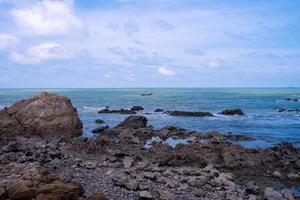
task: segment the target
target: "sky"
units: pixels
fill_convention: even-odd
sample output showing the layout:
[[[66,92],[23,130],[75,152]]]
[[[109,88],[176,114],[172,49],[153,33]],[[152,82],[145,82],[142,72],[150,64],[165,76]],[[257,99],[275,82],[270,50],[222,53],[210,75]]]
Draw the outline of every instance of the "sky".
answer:
[[[0,0],[0,88],[98,88],[121,87],[300,87],[300,0],[238,0],[81,0]]]

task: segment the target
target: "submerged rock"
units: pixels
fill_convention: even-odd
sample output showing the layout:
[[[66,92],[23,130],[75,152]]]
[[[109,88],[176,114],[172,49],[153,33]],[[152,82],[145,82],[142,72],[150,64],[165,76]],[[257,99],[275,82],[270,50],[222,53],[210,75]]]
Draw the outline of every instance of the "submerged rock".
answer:
[[[73,106],[69,98],[61,96],[57,94],[51,94],[44,92],[39,95],[35,96],[28,99],[21,100],[17,102],[11,106],[0,111],[0,134],[5,133],[22,133],[30,135],[36,135],[41,136],[47,138],[52,138],[53,136],[64,137],[73,137],[81,135],[82,131],[82,124],[78,116],[77,111]]]
[[[106,123],[105,122],[105,121],[101,119],[97,119],[96,118],[95,123],[100,124]]]
[[[131,129],[145,128],[147,126],[147,122],[148,122],[147,118],[143,116],[130,116],[128,117],[122,122],[118,125],[117,126],[116,128],[133,128]]]
[[[243,111],[239,108],[235,109],[227,109],[221,112],[222,115],[244,115]]]
[[[165,110],[158,108],[153,111],[155,112],[163,112]]]
[[[108,109],[110,108],[107,108],[103,109],[97,112],[100,114],[107,114],[111,113],[124,114],[136,114],[136,111],[132,110],[125,109],[113,110]]]
[[[181,116],[196,117],[201,117],[210,116],[210,117],[214,115],[208,112],[200,112],[184,111],[180,111],[176,110],[174,111],[166,111],[166,114],[168,114],[172,116]]]
[[[134,106],[129,110],[136,111],[140,111],[145,109],[141,106]]]

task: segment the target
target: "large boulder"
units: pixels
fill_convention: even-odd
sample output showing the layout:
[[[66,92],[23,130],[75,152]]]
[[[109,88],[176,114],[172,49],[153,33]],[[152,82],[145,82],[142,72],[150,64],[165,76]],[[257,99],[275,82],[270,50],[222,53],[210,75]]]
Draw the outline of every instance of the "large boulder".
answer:
[[[145,128],[147,124],[147,120],[148,121],[146,117],[142,116],[130,116],[128,117],[118,125],[117,124],[117,128],[133,128],[131,129]]]
[[[51,94],[44,92],[39,95],[35,96],[28,99],[21,100],[17,102],[11,106],[0,111],[0,134],[6,133],[11,134],[17,133],[22,134],[36,135],[40,136],[44,138],[52,138],[53,136],[66,137],[72,137],[81,135],[82,131],[82,123],[78,117],[77,110],[73,107],[71,102],[69,98],[61,96],[57,94]]]
[[[79,199],[83,197],[84,190],[81,185],[75,182],[66,179],[56,175],[50,172],[44,168],[37,164],[32,163],[26,164],[9,163],[0,161],[0,177],[1,175],[0,190],[4,191],[0,193],[0,199],[34,199],[38,200],[63,199]]]

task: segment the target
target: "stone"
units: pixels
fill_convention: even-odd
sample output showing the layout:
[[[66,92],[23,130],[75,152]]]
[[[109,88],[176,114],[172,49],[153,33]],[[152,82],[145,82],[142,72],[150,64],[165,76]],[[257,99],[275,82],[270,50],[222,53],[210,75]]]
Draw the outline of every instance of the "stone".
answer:
[[[266,188],[265,189],[264,194],[264,198],[267,200],[284,200],[285,198],[278,192],[273,189],[273,188],[268,187]]]
[[[92,133],[100,133],[104,131],[104,130],[110,128],[107,126],[102,126],[100,127],[99,127],[93,130]]]
[[[97,112],[100,114],[107,114],[111,113],[124,114],[136,114],[136,111],[126,109],[112,110],[108,109],[110,108],[107,108],[103,109]]]
[[[300,177],[300,175],[295,173],[290,173],[286,176],[291,180],[298,180]]]
[[[128,117],[123,121],[119,124],[118,124],[116,128],[133,128],[131,129],[145,128],[147,124],[148,121],[146,117],[142,116],[130,116]]]
[[[140,191],[139,194],[139,199],[153,199],[153,198],[152,194],[148,191]]]
[[[174,111],[166,111],[166,113],[172,116],[181,116],[196,117],[211,117],[214,115],[208,112],[200,112],[184,111],[180,111],[176,110]]]
[[[274,171],[272,174],[272,176],[276,178],[280,178],[281,177],[281,173],[278,171]]]
[[[155,112],[163,112],[165,110],[158,108],[153,111]]]
[[[134,106],[129,110],[136,111],[140,111],[145,109],[141,106]]]
[[[39,95],[26,99],[18,101],[11,106],[0,111],[0,134],[7,133],[11,134],[17,132],[24,135],[26,134],[31,136],[32,135],[40,136],[44,138],[63,137],[73,137],[80,136],[82,132],[82,123],[78,117],[77,110],[73,107],[71,102],[69,98],[61,96],[57,94],[51,94],[44,92]],[[9,133],[12,129],[16,129],[11,132]]]
[[[235,109],[227,109],[221,112],[222,115],[244,115],[243,111],[239,108]]]
[[[108,199],[104,193],[102,192],[98,192],[94,194],[87,199],[89,200],[108,200]]]
[[[134,161],[135,160],[131,157],[127,156],[125,156],[123,160],[123,164],[124,168],[130,168],[132,165]]]

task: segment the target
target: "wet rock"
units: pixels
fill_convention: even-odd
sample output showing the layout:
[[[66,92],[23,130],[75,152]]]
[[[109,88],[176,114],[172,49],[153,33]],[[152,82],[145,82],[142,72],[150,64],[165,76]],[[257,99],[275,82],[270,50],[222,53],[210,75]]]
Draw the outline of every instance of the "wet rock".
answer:
[[[283,108],[277,108],[276,111],[279,112],[285,112],[287,110]]]
[[[281,177],[281,173],[278,171],[274,171],[272,174],[272,176],[276,178],[280,178]]]
[[[139,199],[142,199],[140,200],[145,199],[153,199],[153,198],[152,194],[148,191],[140,191],[139,194]]]
[[[285,101],[296,102],[298,102],[300,100],[296,98],[284,98]]]
[[[141,96],[151,96],[153,94],[151,93],[145,93],[141,94]]]
[[[243,111],[239,108],[235,109],[227,109],[221,112],[222,115],[244,115]]]
[[[147,124],[148,121],[146,117],[142,116],[130,116],[128,117],[122,122],[118,125],[117,126],[116,128],[133,128],[131,129],[145,128]]]
[[[111,110],[108,108],[104,108],[106,109],[103,109],[97,112],[100,114],[107,114],[111,113],[124,114],[136,114],[136,112],[132,110],[125,109],[115,110]]]
[[[92,133],[100,133],[104,131],[104,130],[109,128],[109,126],[102,126],[100,127],[99,127],[93,130]]]
[[[100,124],[106,123],[105,122],[105,121],[101,119],[97,119],[96,118],[95,123]]]
[[[153,111],[155,112],[163,112],[165,110],[158,108]]]
[[[291,180],[296,180],[300,179],[300,175],[295,173],[290,173],[286,176]]]
[[[195,117],[203,117],[207,116],[209,117],[214,116],[211,113],[207,112],[200,112],[184,111],[180,111],[174,110],[176,111],[166,111],[166,114],[168,114],[172,116],[180,116]]]
[[[6,109],[0,111],[0,134],[7,133],[13,129],[12,133],[18,132],[23,135],[35,135],[40,136],[45,138],[62,137],[73,137],[81,135],[82,131],[82,124],[78,116],[77,111],[73,106],[69,98],[57,95],[58,94],[51,94],[44,92],[39,95],[35,96],[28,99],[21,100]]]
[[[129,110],[136,111],[140,111],[145,109],[141,106],[134,106]]]

